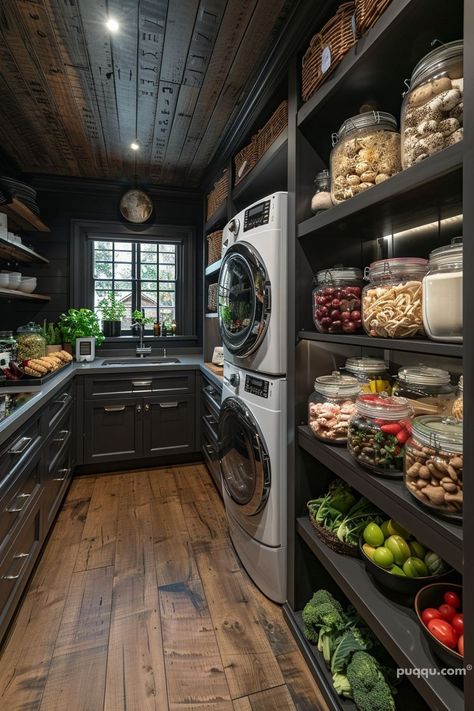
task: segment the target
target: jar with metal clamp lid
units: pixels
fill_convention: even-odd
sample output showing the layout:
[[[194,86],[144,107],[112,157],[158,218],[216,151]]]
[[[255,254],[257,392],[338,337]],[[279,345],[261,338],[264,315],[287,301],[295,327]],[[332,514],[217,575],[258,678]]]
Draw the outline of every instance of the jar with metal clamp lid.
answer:
[[[393,394],[408,399],[415,416],[431,414],[436,415],[447,415],[451,413],[455,393],[455,389],[451,382],[450,373],[446,370],[419,365],[414,367],[406,367],[399,370],[393,389]]]
[[[360,391],[359,383],[354,377],[341,375],[338,371],[329,375],[317,377],[314,383],[314,391],[308,399],[308,421],[310,429],[316,437],[326,442],[334,444],[347,444],[347,432],[350,418],[355,411],[355,400]]]
[[[315,192],[312,198],[311,207],[312,212],[317,213],[332,207],[331,184],[330,172],[327,170],[322,170],[317,173],[314,180]]]
[[[434,340],[452,342],[462,342],[463,338],[463,247],[462,238],[457,237],[452,240],[450,244],[434,250],[429,254],[429,270],[423,281],[423,324],[428,336]]]
[[[17,355],[17,343],[13,335],[12,331],[0,331],[0,367],[8,367],[11,360],[12,361],[16,361]]]
[[[463,376],[461,375],[459,379],[457,392],[456,397],[453,403],[452,412],[452,416],[458,420],[463,421]]]
[[[383,359],[368,357],[353,357],[346,360],[344,370],[357,379],[360,385],[362,393],[380,393],[384,392],[390,395],[392,390],[391,381],[391,377],[387,365]]]
[[[349,118],[342,125],[337,134],[333,134],[333,148],[331,154],[332,199],[334,203],[340,203],[375,185],[383,182],[401,170],[400,149],[400,135],[397,130],[397,122],[394,116],[388,113],[379,111],[370,111]]]
[[[312,292],[313,310],[313,321],[317,330],[322,333],[358,333],[361,329],[361,313],[362,271],[357,268],[337,265],[329,269],[318,271],[315,278],[315,285]]]

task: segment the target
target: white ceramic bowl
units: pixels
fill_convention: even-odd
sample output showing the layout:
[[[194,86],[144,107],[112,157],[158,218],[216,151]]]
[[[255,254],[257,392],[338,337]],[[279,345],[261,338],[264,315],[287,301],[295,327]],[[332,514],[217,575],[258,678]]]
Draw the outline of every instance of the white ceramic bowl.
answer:
[[[12,289],[18,289],[21,283],[21,279],[22,277],[21,273],[17,272],[10,272],[9,277],[9,288]]]
[[[34,277],[22,277],[18,289],[23,292],[28,293],[32,293],[36,289],[37,283],[37,279]]]
[[[9,288],[10,275],[7,273],[2,272],[1,274],[0,272],[0,288]]]

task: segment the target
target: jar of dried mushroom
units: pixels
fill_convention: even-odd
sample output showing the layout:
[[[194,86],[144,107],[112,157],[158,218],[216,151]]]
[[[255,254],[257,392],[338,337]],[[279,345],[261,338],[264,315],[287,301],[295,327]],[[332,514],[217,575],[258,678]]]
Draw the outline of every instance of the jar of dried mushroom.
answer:
[[[318,271],[315,278],[315,285],[312,292],[313,312],[313,321],[317,330],[322,333],[340,333],[353,334],[362,330],[361,319],[361,298],[363,282],[362,271],[354,267],[344,267],[340,264],[331,268]]]
[[[398,373],[393,389],[393,394],[408,399],[415,416],[430,414],[448,416],[451,412],[456,389],[451,383],[451,377],[448,371],[423,365],[401,368]]]
[[[421,416],[413,421],[412,436],[406,445],[404,468],[405,475],[404,480],[409,492],[426,506],[444,515],[461,517],[463,505],[463,430],[462,423],[452,418],[445,418],[441,416]]]
[[[409,91],[405,94],[401,111],[402,165],[407,168],[435,153],[462,140],[463,136],[463,40],[458,40],[438,47],[425,56],[416,66],[412,74]]]
[[[332,199],[336,203],[341,202],[375,185],[383,182],[401,170],[400,147],[400,135],[397,130],[397,122],[394,116],[385,112],[371,111],[354,116],[343,123],[338,133],[333,135],[333,148],[331,154]]]
[[[308,403],[308,423],[314,435],[323,441],[334,444],[346,444],[349,421],[355,410],[355,400],[360,391],[360,387],[357,379],[335,372],[332,374],[316,378],[314,385],[314,392],[310,397]]]
[[[463,376],[461,375],[459,379],[458,385],[458,389],[456,395],[456,397],[453,403],[452,412],[452,416],[458,420],[463,421]]]
[[[426,259],[418,258],[390,258],[372,263],[368,269],[366,277],[370,283],[364,287],[362,294],[362,322],[365,330],[369,336],[392,338],[406,338],[424,335],[422,312],[422,282],[427,270],[428,263]]]
[[[17,357],[19,362],[26,360],[43,357],[46,353],[46,342],[41,333],[41,328],[33,322],[29,322],[29,323],[18,328],[16,339],[18,346]]]

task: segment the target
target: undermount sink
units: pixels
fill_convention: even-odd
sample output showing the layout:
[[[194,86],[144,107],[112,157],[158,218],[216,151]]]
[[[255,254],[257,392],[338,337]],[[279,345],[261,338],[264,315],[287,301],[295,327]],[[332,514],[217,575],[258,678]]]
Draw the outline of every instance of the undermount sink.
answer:
[[[180,359],[171,357],[148,356],[142,358],[138,357],[132,358],[109,358],[103,361],[102,366],[117,366],[121,365],[142,366],[154,366],[180,363]]]

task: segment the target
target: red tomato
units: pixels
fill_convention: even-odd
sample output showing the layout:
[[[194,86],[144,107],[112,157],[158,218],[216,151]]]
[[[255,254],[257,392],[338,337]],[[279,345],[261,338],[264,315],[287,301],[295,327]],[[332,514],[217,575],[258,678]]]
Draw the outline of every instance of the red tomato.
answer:
[[[410,433],[406,430],[402,430],[396,435],[397,441],[401,444],[405,444],[405,443],[410,437]]]
[[[452,605],[448,604],[441,604],[438,609],[440,613],[442,619],[443,619],[450,623],[456,615],[456,609]]]
[[[450,591],[449,591],[444,594],[443,598],[445,603],[457,609],[457,610],[461,608],[461,601],[459,596],[456,592]]]
[[[433,636],[443,644],[453,650],[457,644],[457,634],[454,629],[449,623],[442,619],[433,619],[428,622],[427,627]]]
[[[422,613],[421,615],[422,619],[426,626],[428,623],[431,619],[441,619],[441,615],[439,611],[437,609],[433,608],[426,608]]]
[[[459,635],[463,635],[464,629],[463,614],[461,613],[457,613],[453,618],[451,622],[451,623],[453,627]]]
[[[458,650],[460,655],[463,656],[464,656],[464,637],[462,634],[459,638],[458,643]]]

